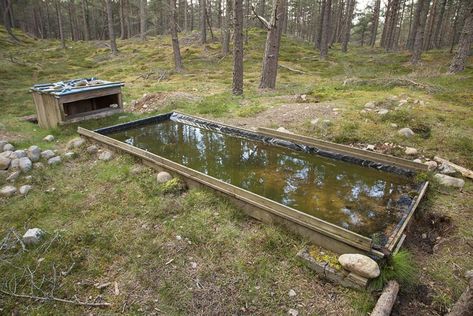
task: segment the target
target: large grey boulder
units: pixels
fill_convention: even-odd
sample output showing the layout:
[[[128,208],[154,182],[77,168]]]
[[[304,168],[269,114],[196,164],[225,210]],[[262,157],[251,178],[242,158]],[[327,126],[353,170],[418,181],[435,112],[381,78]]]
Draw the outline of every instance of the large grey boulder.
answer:
[[[398,134],[403,136],[407,138],[409,138],[415,135],[415,133],[409,128],[403,128],[398,131]]]
[[[32,186],[30,185],[24,185],[19,188],[19,193],[24,196],[27,195],[32,188]]]
[[[367,256],[359,254],[342,254],[338,260],[342,267],[347,270],[352,272],[362,277],[368,278],[370,279],[378,277],[380,274],[380,270],[378,264],[374,260]]]
[[[61,163],[61,158],[60,156],[57,156],[53,157],[49,159],[48,160],[48,164],[51,165],[56,165]]]
[[[8,158],[0,156],[0,170],[5,170],[9,168],[11,160],[12,159]]]
[[[26,233],[23,235],[22,239],[24,244],[29,245],[38,243],[41,239],[43,237],[44,233],[41,229],[37,228],[31,228],[33,229],[28,229]]]
[[[105,150],[103,151],[99,154],[99,155],[98,159],[100,160],[107,161],[111,160],[113,157],[113,153],[111,151]]]
[[[17,189],[13,186],[8,185],[3,187],[0,190],[0,197],[10,197],[14,195],[16,193]]]
[[[15,151],[15,147],[12,145],[8,143],[3,146],[3,151]]]
[[[68,142],[66,148],[69,149],[78,148],[85,144],[85,139],[78,137],[73,139]]]
[[[47,160],[48,160],[53,157],[56,156],[55,152],[51,150],[46,150],[41,152],[41,157]]]
[[[461,179],[453,177],[443,174],[436,174],[434,177],[438,180],[440,184],[444,185],[444,186],[461,188],[464,186],[465,182],[463,179]]]
[[[157,174],[157,182],[161,184],[166,182],[172,179],[172,175],[167,172],[163,171]]]
[[[27,156],[29,157],[32,162],[36,162],[40,160],[41,156],[41,149],[37,146],[30,146],[27,151]]]
[[[27,157],[27,154],[25,150],[17,150],[13,152],[12,156],[13,158],[17,158],[19,159],[25,157]]]
[[[440,173],[449,175],[454,174],[457,172],[453,167],[448,164],[444,163],[442,163],[439,168],[439,171]]]
[[[23,157],[19,159],[19,166],[21,171],[25,173],[29,172],[32,168],[32,164],[31,160],[27,157]]]

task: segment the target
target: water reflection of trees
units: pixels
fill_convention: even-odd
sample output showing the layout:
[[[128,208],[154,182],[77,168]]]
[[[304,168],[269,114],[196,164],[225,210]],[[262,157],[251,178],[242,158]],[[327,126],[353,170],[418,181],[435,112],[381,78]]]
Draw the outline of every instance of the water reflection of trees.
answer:
[[[224,134],[170,121],[121,132],[114,136],[130,144],[150,151],[191,168],[284,204],[360,233],[367,235],[383,230],[389,222],[393,222],[395,215],[385,211],[385,206],[399,194],[401,185],[405,184],[405,180],[400,177],[360,166],[288,149]]]

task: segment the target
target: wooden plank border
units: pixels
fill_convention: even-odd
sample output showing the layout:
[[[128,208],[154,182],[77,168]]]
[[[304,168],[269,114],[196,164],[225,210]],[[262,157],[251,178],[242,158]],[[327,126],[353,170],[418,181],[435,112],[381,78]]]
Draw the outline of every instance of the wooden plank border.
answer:
[[[375,253],[380,254],[372,249],[372,241],[371,239],[325,221],[299,211],[235,186],[169,160],[152,153],[98,133],[79,127],[77,132],[83,136],[111,147],[128,153],[168,170],[221,192],[231,197],[254,206],[274,216],[281,218],[347,245],[362,252]]]
[[[321,140],[301,135],[283,132],[268,128],[260,127],[257,132],[262,135],[281,139],[329,151],[351,156],[367,160],[410,170],[423,171],[427,171],[428,167],[423,164],[392,156],[365,150],[344,145]]]

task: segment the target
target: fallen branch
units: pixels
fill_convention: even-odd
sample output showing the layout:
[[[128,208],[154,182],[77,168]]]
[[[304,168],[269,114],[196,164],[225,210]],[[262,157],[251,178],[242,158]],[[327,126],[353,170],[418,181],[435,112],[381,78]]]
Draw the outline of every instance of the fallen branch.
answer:
[[[399,285],[396,281],[392,280],[388,282],[383,291],[377,302],[377,303],[370,315],[373,316],[390,316],[392,308],[396,300],[399,289]]]
[[[297,73],[301,74],[305,74],[305,72],[297,69],[291,68],[291,67],[280,64],[278,66],[284,69]]]
[[[473,179],[473,171],[455,164],[445,159],[435,156],[434,159],[436,161],[439,163],[448,165],[454,169],[459,172],[465,177],[472,179]]]
[[[22,298],[40,301],[54,301],[72,304],[84,306],[97,307],[107,307],[111,306],[111,304],[106,302],[101,303],[91,302],[84,302],[77,300],[71,300],[59,298],[52,296],[43,296],[45,297],[29,295],[21,294],[17,294],[12,292],[8,292],[0,289],[0,293],[10,296],[18,298]]]

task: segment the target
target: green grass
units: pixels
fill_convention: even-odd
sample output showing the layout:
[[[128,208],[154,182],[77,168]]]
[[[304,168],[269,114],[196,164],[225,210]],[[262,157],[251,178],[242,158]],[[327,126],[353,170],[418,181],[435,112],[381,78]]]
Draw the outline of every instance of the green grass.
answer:
[[[419,281],[416,279],[418,270],[411,254],[406,250],[401,250],[391,257],[389,259],[387,263],[381,267],[381,273],[379,277],[375,279],[370,282],[370,287],[375,290],[380,290],[391,280],[396,280],[400,284],[402,288],[407,288],[411,287]]]
[[[327,60],[321,61],[312,45],[283,36],[280,59],[281,64],[304,71],[301,75],[280,67],[276,90],[262,92],[258,88],[266,32],[259,29],[249,30],[249,44],[245,47],[244,97],[231,96],[232,68],[231,55],[221,59],[219,42],[201,46],[191,39],[197,34],[180,34],[185,73],[174,73],[172,65],[172,53],[169,36],[159,36],[143,42],[135,40],[118,41],[120,55],[112,57],[103,42],[67,42],[68,49],[62,50],[58,41],[35,40],[18,32],[22,44],[12,45],[4,29],[0,30],[0,137],[9,139],[18,148],[34,145],[63,151],[67,141],[76,136],[77,125],[92,129],[133,120],[161,112],[176,110],[220,120],[232,119],[238,122],[260,116],[262,112],[289,102],[285,97],[305,93],[310,101],[342,109],[338,117],[320,117],[320,124],[312,126],[308,117],[295,118],[295,122],[271,121],[268,126],[293,125],[295,131],[306,135],[344,143],[391,143],[418,148],[425,157],[439,156],[473,169],[473,62],[463,73],[453,76],[445,75],[451,55],[444,51],[431,51],[423,54],[424,64],[420,67],[410,66],[408,53],[385,53],[382,49],[350,46],[348,54],[341,53],[338,45],[333,46]],[[17,310],[23,314],[114,314],[124,312],[130,314],[184,314],[205,312],[219,314],[286,314],[289,308],[295,308],[302,314],[367,314],[374,305],[374,297],[368,293],[345,290],[324,282],[295,259],[295,255],[307,242],[278,226],[264,225],[247,217],[225,199],[205,190],[185,189],[178,179],[164,185],[157,185],[154,172],[147,169],[138,173],[133,172],[135,162],[130,156],[120,155],[110,162],[98,161],[83,150],[79,150],[77,159],[55,167],[31,172],[33,189],[28,196],[0,200],[0,241],[12,228],[21,234],[28,227],[40,227],[48,233],[40,245],[23,252],[18,244],[7,253],[0,252],[1,283],[11,287],[15,281],[20,292],[30,294],[31,286],[26,268],[36,269],[37,280],[52,280],[55,271],[71,271],[57,280],[56,296],[70,298],[76,295],[83,300],[99,296],[114,305],[108,309],[89,309],[66,304],[20,300],[0,295],[0,314]],[[465,255],[473,238],[471,213],[472,185],[469,181],[462,192],[431,186],[426,203],[422,203],[419,214],[436,212],[450,216],[456,228],[451,234],[452,242],[433,255],[399,252],[383,270],[377,289],[390,279],[397,279],[403,286],[419,282],[431,284],[435,303],[443,311],[457,299],[465,285],[461,273],[473,267],[471,258]],[[196,96],[195,100],[179,100],[168,104],[149,114],[126,113],[124,120],[120,115],[47,130],[22,120],[22,116],[36,113],[28,89],[35,83],[91,76],[112,80],[125,81],[123,95],[129,111],[131,102],[149,93],[187,92]],[[375,101],[391,111],[386,116],[360,112],[368,101]],[[418,135],[409,139],[400,138],[392,123],[415,130]],[[396,83],[396,78],[405,78],[436,88],[432,91]],[[409,97],[409,108],[396,109],[392,96]],[[167,74],[160,82],[153,74],[147,81],[140,75],[151,72]],[[412,277],[413,265],[424,267],[416,272],[422,276],[422,282]],[[59,140],[48,144],[41,139],[51,133]],[[100,290],[95,285],[107,282],[113,285]],[[43,290],[50,292],[52,283],[44,281]],[[291,288],[298,294],[294,299],[286,295]],[[360,80],[355,84],[343,84],[346,79]],[[113,282],[118,283],[120,294],[115,295]],[[415,99],[424,101],[424,106],[414,104]],[[16,185],[28,182],[21,176]],[[431,174],[423,174],[422,179],[430,179]],[[393,152],[403,157],[403,150]],[[461,267],[452,272],[450,266]]]

